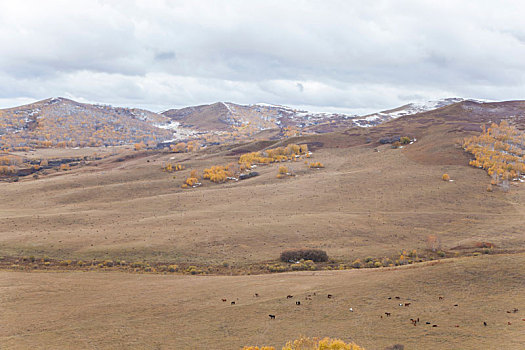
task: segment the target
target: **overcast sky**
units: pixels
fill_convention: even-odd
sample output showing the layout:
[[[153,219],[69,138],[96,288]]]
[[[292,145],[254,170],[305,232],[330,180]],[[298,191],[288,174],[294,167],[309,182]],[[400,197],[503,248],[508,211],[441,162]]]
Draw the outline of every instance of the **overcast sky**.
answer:
[[[268,1],[171,1],[21,0],[0,0],[0,107],[7,107],[55,96],[68,97],[79,101],[148,108],[155,111],[176,107],[224,101],[246,104],[261,102],[305,107],[311,110],[359,112],[386,109],[410,102],[457,96],[495,100],[525,99],[525,1],[426,1],[422,0],[406,1]]]

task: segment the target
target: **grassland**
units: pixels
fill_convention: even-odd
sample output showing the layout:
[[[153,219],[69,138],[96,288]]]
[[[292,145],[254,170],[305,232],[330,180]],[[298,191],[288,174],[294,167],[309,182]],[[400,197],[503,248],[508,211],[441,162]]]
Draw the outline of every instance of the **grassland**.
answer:
[[[37,179],[30,177],[12,183],[0,182],[0,255],[7,264],[0,263],[0,349],[48,348],[235,349],[243,345],[278,345],[302,335],[339,337],[373,350],[400,342],[410,349],[461,348],[520,349],[524,341],[525,279],[523,267],[525,260],[525,187],[516,182],[508,193],[486,191],[488,177],[485,171],[468,166],[470,156],[461,148],[461,139],[474,133],[491,115],[475,120],[450,119],[447,114],[433,112],[427,117],[404,118],[370,129],[351,129],[327,135],[316,135],[281,141],[266,141],[233,146],[222,145],[184,154],[109,148],[104,158],[67,171],[51,171]],[[305,247],[324,249],[335,263],[347,263],[367,257],[393,257],[405,249],[427,254],[429,235],[438,237],[448,259],[394,268],[264,274],[252,267],[275,263],[284,249]],[[307,162],[322,162],[324,169],[311,169],[303,161],[286,163],[296,176],[277,179],[278,163],[257,167],[260,176],[241,181],[216,184],[203,180],[203,186],[186,190],[180,187],[191,171],[236,162],[240,154],[275,146],[286,142],[307,143],[314,154]],[[223,268],[207,276],[121,272],[103,268],[90,271],[59,269],[24,271],[8,265],[21,256],[62,260],[123,260]],[[366,141],[396,134],[418,138],[416,142],[401,149]],[[489,242],[495,246],[488,255],[469,256],[480,242]],[[160,169],[168,162],[184,164],[185,170],[167,174]],[[31,156],[53,156],[52,149]],[[419,318],[423,322],[413,327],[409,318]],[[443,182],[442,174],[448,173],[453,181]],[[60,150],[57,156],[66,157],[68,150]],[[269,320],[268,314],[276,314],[276,320]],[[520,311],[508,314],[514,307]]]
[[[415,265],[398,268],[308,272],[247,276],[193,276],[141,275],[113,272],[0,272],[0,296],[2,304],[0,339],[3,349],[39,349],[60,348],[83,349],[237,349],[244,345],[282,345],[285,341],[302,335],[321,336],[328,335],[354,341],[368,349],[381,349],[400,342],[408,349],[521,349],[525,339],[525,285],[524,254],[447,259],[440,263]],[[411,325],[410,318],[421,318],[417,326]],[[276,314],[276,320],[270,320],[267,314]],[[411,303],[409,307],[399,307],[400,303]],[[506,313],[514,308],[520,309],[517,313]],[[304,300],[309,294],[313,300]]]
[[[1,183],[0,219],[4,224],[0,230],[0,256],[47,256],[64,259],[140,259],[202,264],[248,264],[277,259],[282,250],[292,247],[318,247],[326,250],[331,257],[347,261],[368,256],[389,256],[403,249],[425,249],[428,235],[438,235],[445,250],[486,240],[505,250],[524,246],[522,228],[525,222],[523,188],[517,187],[508,194],[485,191],[487,177],[484,172],[464,165],[422,165],[411,159],[411,146],[402,150],[381,146],[378,153],[367,147],[316,150],[312,159],[323,162],[327,166],[323,170],[309,169],[302,163],[289,163],[297,176],[286,179],[276,179],[277,165],[259,167],[261,176],[244,181],[219,185],[207,183],[202,187],[189,190],[179,188],[191,169],[202,169],[214,164],[223,164],[236,159],[225,152],[217,154],[176,155],[174,161],[185,164],[187,169],[174,175],[160,171],[161,165],[174,155],[146,154],[120,163],[115,157],[102,160],[98,165],[13,184]],[[454,182],[442,182],[441,174],[449,173]]]

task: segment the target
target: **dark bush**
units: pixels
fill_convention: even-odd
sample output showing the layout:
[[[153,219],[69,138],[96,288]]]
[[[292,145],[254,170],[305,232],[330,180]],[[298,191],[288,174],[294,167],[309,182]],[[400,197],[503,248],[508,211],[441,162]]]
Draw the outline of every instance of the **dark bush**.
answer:
[[[254,177],[259,175],[259,173],[257,172],[251,172],[246,174],[242,174],[239,176],[239,180],[250,179],[248,178]]]
[[[384,349],[387,350],[404,350],[404,345],[400,344],[397,344],[390,346]]]
[[[318,249],[310,249],[304,248],[302,249],[292,249],[283,251],[280,256],[280,260],[284,262],[294,262],[298,261],[302,259],[307,260],[311,260],[315,262],[324,262],[328,261],[328,256],[326,252],[322,250]]]

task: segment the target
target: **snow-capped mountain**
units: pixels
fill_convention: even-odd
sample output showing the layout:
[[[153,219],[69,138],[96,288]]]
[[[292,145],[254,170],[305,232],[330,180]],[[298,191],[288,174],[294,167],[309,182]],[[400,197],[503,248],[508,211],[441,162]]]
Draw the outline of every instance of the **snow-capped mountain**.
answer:
[[[378,112],[353,119],[355,126],[367,127],[374,126],[389,120],[398,118],[403,116],[416,114],[444,107],[456,103],[467,101],[478,102],[476,103],[488,102],[483,100],[466,99],[460,98],[446,98],[444,99],[434,100],[423,102],[419,102],[411,103],[394,109]]]

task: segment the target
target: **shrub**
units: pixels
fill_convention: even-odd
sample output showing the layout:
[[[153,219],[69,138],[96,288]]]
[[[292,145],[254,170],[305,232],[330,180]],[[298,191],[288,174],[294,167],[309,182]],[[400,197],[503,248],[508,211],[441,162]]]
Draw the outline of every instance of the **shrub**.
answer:
[[[167,272],[176,272],[178,267],[177,265],[169,265],[167,270],[169,271]]]
[[[274,264],[272,265],[267,265],[268,270],[271,272],[283,272],[287,270],[286,266],[284,266],[280,264]]]
[[[450,177],[449,175],[445,173],[445,174],[442,175],[442,180],[445,181],[450,181]]]
[[[361,263],[360,259],[356,259],[352,264],[351,266],[354,268],[360,268],[362,267],[362,263]]]
[[[400,138],[400,143],[403,144],[409,144],[411,141],[410,137],[406,136],[404,136]]]
[[[198,184],[198,178],[194,177],[190,177],[186,179],[185,184],[189,187],[193,187],[197,182]]]
[[[283,251],[280,256],[280,260],[284,262],[291,262],[300,261],[301,259],[306,260],[310,260],[314,262],[324,262],[328,261],[328,256],[326,252],[322,250],[318,249],[308,249],[304,248],[302,249],[292,249]]]
[[[296,271],[309,270],[315,270],[317,267],[313,261],[311,260],[305,260],[307,261],[302,261],[298,263],[292,265],[292,270]]]
[[[345,343],[344,341],[337,339],[323,338],[325,339],[313,338],[306,338],[304,337],[287,343],[281,350],[365,350],[353,343]]]
[[[324,165],[320,162],[312,162],[314,163],[310,163],[309,166],[311,168],[315,168],[317,169],[324,168]]]
[[[186,273],[189,273],[193,275],[199,274],[203,273],[203,271],[199,269],[195,266],[190,266],[186,269]]]

